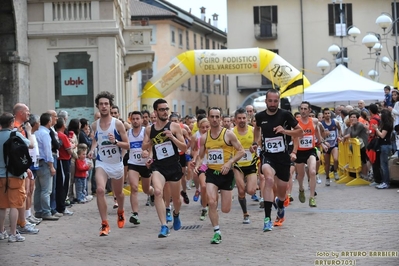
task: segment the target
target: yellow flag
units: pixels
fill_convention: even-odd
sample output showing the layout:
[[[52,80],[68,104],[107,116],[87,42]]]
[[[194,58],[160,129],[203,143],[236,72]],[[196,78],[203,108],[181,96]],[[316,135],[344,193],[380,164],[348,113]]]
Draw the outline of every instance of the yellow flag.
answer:
[[[398,88],[398,66],[395,60],[394,65],[394,80],[393,84],[394,82],[393,86],[396,88]]]
[[[363,77],[364,73],[363,75],[363,70],[361,70],[359,75]]]

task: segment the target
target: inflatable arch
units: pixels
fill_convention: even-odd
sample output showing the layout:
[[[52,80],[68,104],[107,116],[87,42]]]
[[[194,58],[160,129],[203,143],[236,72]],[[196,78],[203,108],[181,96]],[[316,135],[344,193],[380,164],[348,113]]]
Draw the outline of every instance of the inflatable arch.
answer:
[[[193,50],[182,53],[173,59],[162,69],[148,81],[143,90],[141,97],[141,102],[142,108],[152,109],[152,104],[156,99],[165,97],[182,84],[192,76],[197,75],[231,74],[246,73],[260,73],[272,82],[280,87],[281,98],[303,92],[303,89],[310,85],[306,77],[298,70],[278,55],[268,50],[259,48],[250,48],[248,49],[203,50]]]

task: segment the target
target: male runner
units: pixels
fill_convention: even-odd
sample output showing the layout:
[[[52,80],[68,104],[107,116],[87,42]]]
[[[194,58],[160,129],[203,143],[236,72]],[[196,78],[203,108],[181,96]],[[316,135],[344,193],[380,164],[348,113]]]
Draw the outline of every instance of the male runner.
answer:
[[[275,182],[277,182],[276,199],[276,203],[278,208],[277,213],[277,217],[281,226],[284,219],[285,212],[284,203],[287,187],[287,183],[289,180],[291,159],[288,150],[288,144],[286,135],[294,137],[302,137],[303,132],[297,121],[291,113],[278,107],[280,100],[280,95],[277,90],[271,89],[267,91],[265,101],[267,108],[265,111],[260,112],[255,115],[256,123],[254,130],[254,142],[251,148],[251,152],[255,151],[261,138],[262,145],[261,158],[261,171],[265,178],[265,185],[262,194],[264,198],[264,206],[265,214],[263,232],[271,231],[273,227],[271,220],[271,210],[274,199],[273,188]],[[276,181],[273,179],[277,176]]]
[[[235,113],[235,117],[236,125],[233,129],[233,132],[243,147],[245,152],[243,157],[238,161],[233,170],[238,191],[238,200],[243,212],[243,224],[249,224],[250,222],[249,215],[247,211],[247,206],[246,202],[245,193],[252,195],[256,195],[257,179],[257,158],[256,152],[251,152],[250,149],[254,141],[253,136],[253,127],[248,125],[247,118],[246,110],[243,108],[239,108]]]
[[[196,161],[195,170],[198,175],[198,170],[202,163],[206,151],[207,154],[207,162],[208,168],[206,171],[206,186],[209,209],[209,217],[214,228],[214,235],[210,244],[218,244],[222,241],[221,232],[219,226],[219,218],[217,210],[218,202],[218,192],[220,189],[221,205],[221,211],[227,213],[230,211],[232,202],[232,194],[234,175],[232,170],[234,163],[244,156],[244,150],[236,137],[232,131],[221,126],[221,112],[219,108],[211,108],[208,114],[208,118],[211,127],[206,134],[201,135],[200,144],[199,160]]]
[[[173,215],[173,229],[178,231],[181,227],[181,222],[179,217],[179,213],[181,205],[180,194],[180,180],[183,174],[179,159],[180,159],[178,149],[185,152],[187,147],[184,139],[180,125],[176,123],[168,121],[168,114],[169,110],[168,103],[163,99],[159,99],[154,102],[153,106],[154,112],[157,116],[157,121],[153,126],[145,128],[145,134],[142,147],[144,154],[146,150],[152,149],[153,160],[151,166],[152,174],[152,181],[154,189],[155,201],[155,205],[161,224],[161,230],[157,237],[162,238],[169,236],[169,229],[166,224],[166,214],[165,203],[163,199],[163,191],[166,181],[169,185],[171,191],[174,208]]]
[[[107,91],[103,91],[98,94],[95,99],[96,106],[100,113],[100,119],[92,123],[92,128],[95,133],[91,149],[88,155],[91,160],[94,156],[94,149],[97,149],[96,166],[95,176],[97,187],[97,203],[102,221],[100,236],[106,236],[110,233],[110,228],[107,217],[107,205],[105,197],[105,187],[108,179],[110,177],[114,194],[118,203],[118,212],[117,223],[119,228],[123,228],[125,223],[124,208],[124,204],[123,183],[124,185],[123,174],[122,149],[129,149],[129,144],[124,125],[120,120],[111,116],[110,110],[113,105],[114,95]]]

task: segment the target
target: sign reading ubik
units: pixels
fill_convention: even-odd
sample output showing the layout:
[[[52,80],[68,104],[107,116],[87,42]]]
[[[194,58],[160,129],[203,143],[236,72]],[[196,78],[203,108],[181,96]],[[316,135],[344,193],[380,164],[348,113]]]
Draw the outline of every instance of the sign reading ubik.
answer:
[[[87,69],[62,69],[61,72],[61,96],[87,95],[88,93],[87,78]]]

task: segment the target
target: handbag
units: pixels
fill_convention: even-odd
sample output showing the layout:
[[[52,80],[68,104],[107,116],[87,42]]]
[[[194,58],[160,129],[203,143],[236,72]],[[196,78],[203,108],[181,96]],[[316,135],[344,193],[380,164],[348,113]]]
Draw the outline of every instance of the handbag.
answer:
[[[368,144],[367,147],[368,150],[380,151],[380,145],[379,138],[375,137],[377,138],[373,138]]]

